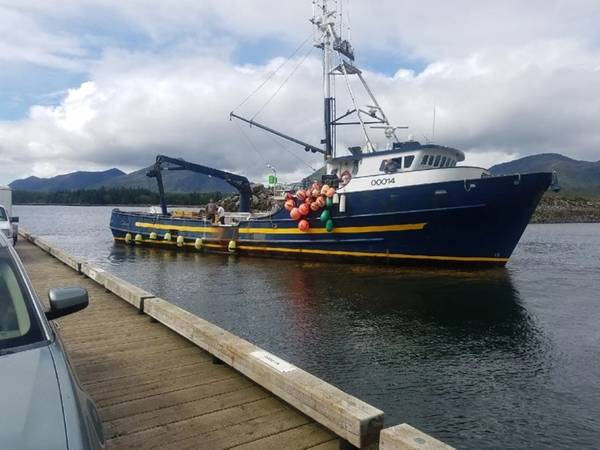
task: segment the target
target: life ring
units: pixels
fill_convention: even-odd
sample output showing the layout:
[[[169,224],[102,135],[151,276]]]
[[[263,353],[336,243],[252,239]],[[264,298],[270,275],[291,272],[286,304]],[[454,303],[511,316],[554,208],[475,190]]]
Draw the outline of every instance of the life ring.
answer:
[[[340,181],[339,186],[342,187],[346,185],[351,181],[352,177],[351,173],[347,170],[343,171],[340,176]]]

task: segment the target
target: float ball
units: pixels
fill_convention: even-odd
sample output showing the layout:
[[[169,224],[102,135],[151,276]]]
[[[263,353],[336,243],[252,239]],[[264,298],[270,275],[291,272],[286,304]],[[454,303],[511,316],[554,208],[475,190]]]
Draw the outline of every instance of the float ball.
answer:
[[[302,219],[298,224],[298,226],[299,230],[305,232],[309,230],[310,226],[309,222],[305,219]]]
[[[310,211],[310,208],[308,204],[304,203],[298,207],[299,213],[303,216],[307,215]]]
[[[290,217],[294,220],[298,220],[300,219],[302,215],[299,210],[299,208],[293,208],[290,212]]]
[[[295,207],[295,203],[293,199],[287,199],[284,205],[286,210],[290,211]]]

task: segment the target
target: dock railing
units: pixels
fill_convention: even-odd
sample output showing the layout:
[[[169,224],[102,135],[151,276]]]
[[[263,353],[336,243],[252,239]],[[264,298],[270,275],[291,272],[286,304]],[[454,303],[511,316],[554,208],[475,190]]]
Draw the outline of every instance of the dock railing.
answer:
[[[415,449],[447,450],[453,448],[405,423],[383,429],[384,412],[376,408],[241,338],[144,290],[113,275],[103,269],[83,261],[20,228],[19,235],[80,273],[85,275],[131,305],[211,354],[218,360],[224,362],[300,411],[313,419],[355,447],[386,450]]]

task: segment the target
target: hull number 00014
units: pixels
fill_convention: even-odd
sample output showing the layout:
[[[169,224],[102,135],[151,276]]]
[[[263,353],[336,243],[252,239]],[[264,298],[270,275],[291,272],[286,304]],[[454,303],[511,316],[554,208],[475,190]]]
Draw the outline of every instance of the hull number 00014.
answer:
[[[374,179],[370,181],[371,186],[383,185],[394,184],[395,182],[395,177],[391,177],[389,178],[384,178]]]

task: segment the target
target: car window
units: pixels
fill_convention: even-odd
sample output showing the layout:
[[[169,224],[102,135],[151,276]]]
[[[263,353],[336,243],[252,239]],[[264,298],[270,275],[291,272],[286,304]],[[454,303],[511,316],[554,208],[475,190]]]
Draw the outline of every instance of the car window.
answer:
[[[6,248],[0,248],[0,350],[32,344],[44,340],[42,330],[34,312],[33,303],[26,290],[24,281],[21,277],[11,256]]]

